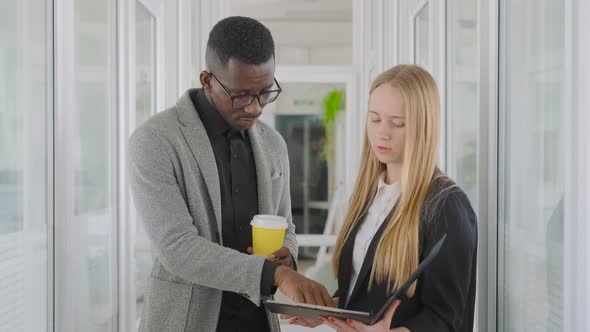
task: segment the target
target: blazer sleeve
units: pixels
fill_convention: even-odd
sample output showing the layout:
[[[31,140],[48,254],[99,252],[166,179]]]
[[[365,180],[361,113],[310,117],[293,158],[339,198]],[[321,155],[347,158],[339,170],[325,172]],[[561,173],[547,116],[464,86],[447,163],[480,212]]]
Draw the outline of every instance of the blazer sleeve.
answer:
[[[216,289],[238,293],[247,298],[255,304],[260,306],[261,294],[261,279],[265,257],[249,255],[219,245],[199,235],[177,181],[172,155],[174,151],[170,144],[153,128],[139,127],[130,138],[128,148],[128,171],[132,196],[140,219],[143,223],[152,245],[152,249],[162,265],[170,272],[192,283]]]
[[[283,154],[282,163],[284,171],[282,175],[283,186],[278,208],[278,215],[284,216],[287,219],[288,225],[285,236],[284,246],[288,248],[291,253],[294,265],[294,268],[297,272],[298,266],[297,262],[298,254],[298,243],[296,237],[296,233],[295,226],[293,222],[291,207],[290,186],[290,167],[287,150],[287,146],[282,137],[280,137]]]
[[[432,332],[457,331],[462,324],[468,304],[468,296],[471,283],[475,283],[475,277],[472,272],[477,245],[477,221],[468,199],[462,191],[456,191],[448,194],[440,204],[440,209],[432,220],[426,225],[423,252],[427,253],[443,235],[447,234],[446,240],[437,257],[425,271],[420,281],[421,293],[422,311],[401,324],[412,332]]]

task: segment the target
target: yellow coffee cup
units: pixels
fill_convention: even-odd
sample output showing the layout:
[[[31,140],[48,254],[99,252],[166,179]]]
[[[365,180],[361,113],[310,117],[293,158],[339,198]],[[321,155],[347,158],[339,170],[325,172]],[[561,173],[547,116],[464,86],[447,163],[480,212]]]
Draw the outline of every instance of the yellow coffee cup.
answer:
[[[267,256],[271,254],[282,247],[283,245],[285,235],[288,224],[285,217],[271,215],[255,215],[250,223],[252,227],[253,254],[258,255]]]

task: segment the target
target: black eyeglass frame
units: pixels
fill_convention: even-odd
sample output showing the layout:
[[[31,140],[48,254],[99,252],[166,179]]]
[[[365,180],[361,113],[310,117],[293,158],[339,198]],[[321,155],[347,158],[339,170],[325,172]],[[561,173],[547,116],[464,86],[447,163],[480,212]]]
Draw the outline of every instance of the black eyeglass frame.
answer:
[[[278,97],[282,91],[282,89],[279,84],[275,77],[273,79],[278,89],[266,91],[255,94],[248,94],[232,95],[228,90],[212,72],[208,73],[217,81],[224,91],[228,97],[230,97],[232,104],[233,109],[239,109],[247,107],[252,104],[255,98],[257,99],[259,104],[261,107],[269,104],[275,101]],[[235,107],[235,99],[244,97],[249,97],[250,101],[239,106],[240,107]],[[277,95],[271,100],[267,102],[263,103],[260,98],[263,95],[272,93],[277,93]]]

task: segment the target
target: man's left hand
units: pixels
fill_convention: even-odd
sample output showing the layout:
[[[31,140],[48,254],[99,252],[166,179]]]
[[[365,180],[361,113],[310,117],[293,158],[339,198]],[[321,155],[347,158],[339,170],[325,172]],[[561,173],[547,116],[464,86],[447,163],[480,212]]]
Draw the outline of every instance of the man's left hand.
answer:
[[[269,261],[276,262],[280,264],[291,268],[294,269],[295,266],[290,251],[287,247],[283,246],[283,247],[266,257]],[[248,247],[246,251],[250,254],[254,253],[252,247]]]

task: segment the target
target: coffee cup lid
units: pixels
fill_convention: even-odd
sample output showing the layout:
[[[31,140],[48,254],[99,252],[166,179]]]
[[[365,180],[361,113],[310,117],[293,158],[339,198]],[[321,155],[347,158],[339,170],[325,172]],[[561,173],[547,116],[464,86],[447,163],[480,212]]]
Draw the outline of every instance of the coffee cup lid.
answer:
[[[255,215],[252,220],[250,224],[253,226],[257,227],[275,229],[284,229],[288,227],[288,224],[285,217],[272,215]]]

